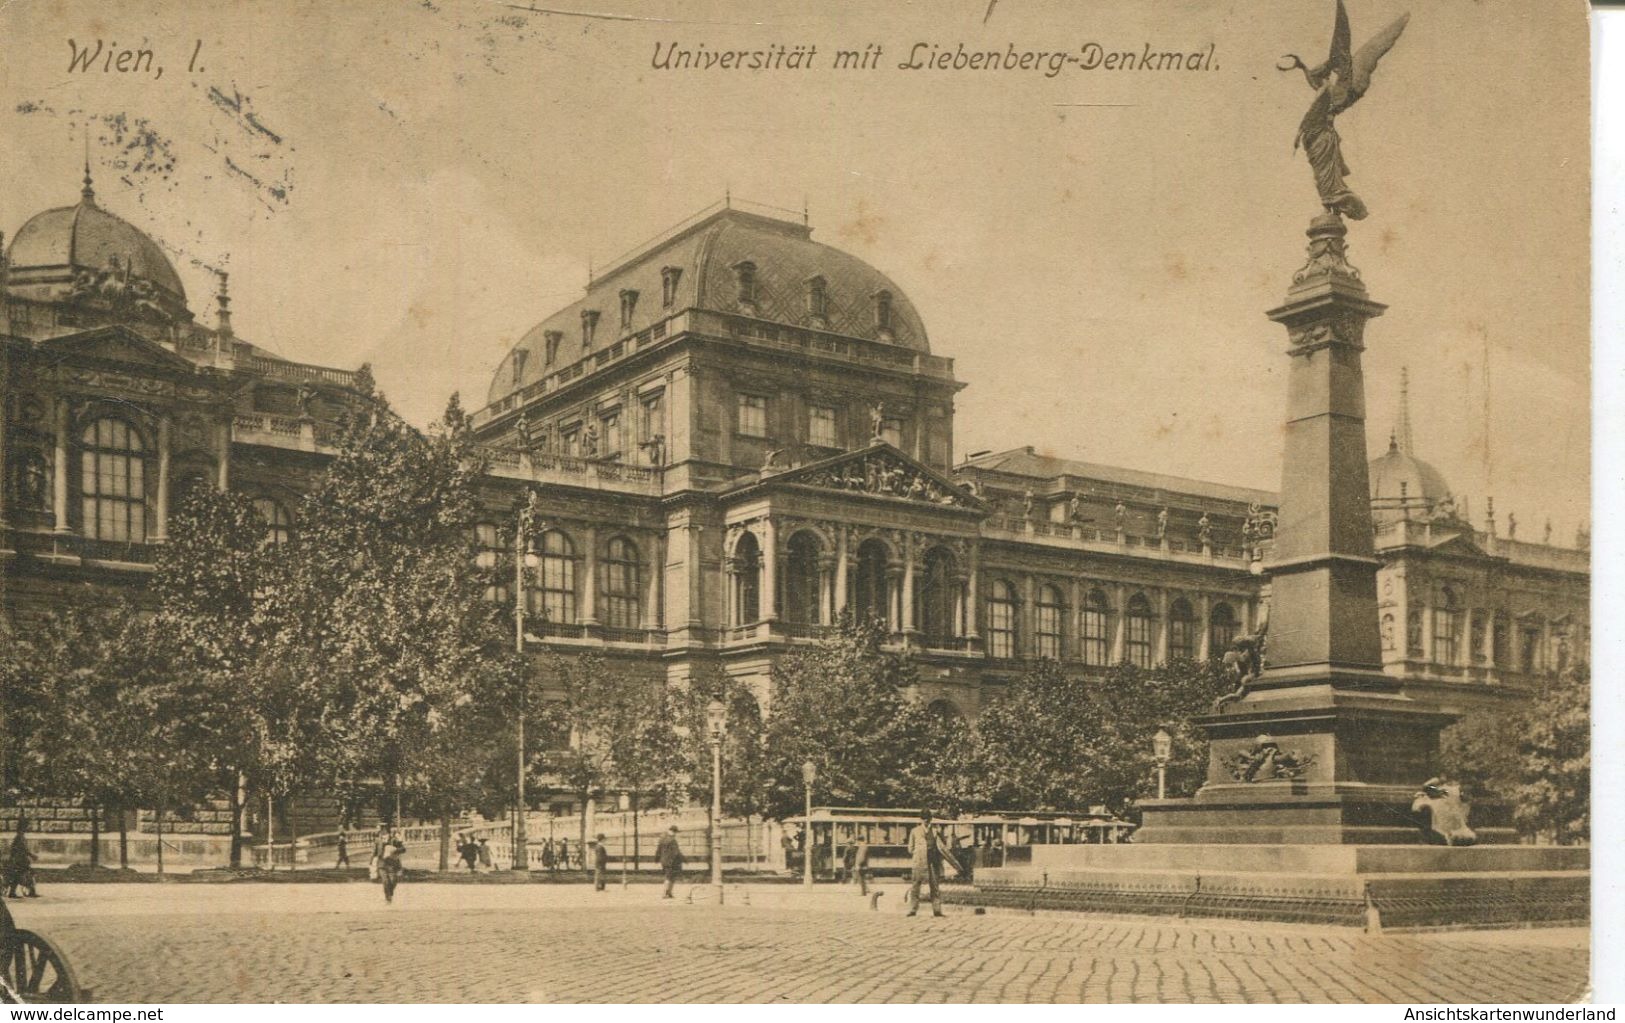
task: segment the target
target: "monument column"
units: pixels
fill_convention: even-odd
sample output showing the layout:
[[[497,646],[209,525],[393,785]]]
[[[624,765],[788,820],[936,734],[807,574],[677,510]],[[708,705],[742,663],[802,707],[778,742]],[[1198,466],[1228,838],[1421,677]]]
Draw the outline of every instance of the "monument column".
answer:
[[[1289,369],[1280,518],[1269,575],[1270,602],[1253,634],[1263,639],[1261,672],[1245,672],[1237,694],[1195,721],[1211,739],[1207,780],[1194,798],[1148,801],[1136,843],[1234,842],[1239,828],[1253,841],[1289,844],[1415,843],[1421,839],[1408,810],[1417,785],[1435,770],[1438,731],[1453,717],[1402,695],[1397,680],[1382,673],[1376,575],[1382,563],[1374,554],[1366,454],[1365,401],[1361,363],[1365,324],[1386,308],[1369,297],[1357,271],[1346,260],[1343,218],[1330,211],[1314,218],[1308,231],[1308,262],[1294,274],[1285,302],[1267,315],[1287,329]]]

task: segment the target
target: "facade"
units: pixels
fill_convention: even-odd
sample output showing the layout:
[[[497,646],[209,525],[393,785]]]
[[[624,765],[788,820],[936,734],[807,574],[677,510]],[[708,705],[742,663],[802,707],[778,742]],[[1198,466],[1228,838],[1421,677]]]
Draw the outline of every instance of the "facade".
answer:
[[[509,600],[517,504],[528,487],[540,489],[544,523],[532,540],[542,559],[524,593],[534,643],[564,650],[590,648],[677,684],[708,664],[748,681],[769,713],[768,669],[777,657],[822,635],[844,611],[886,620],[894,647],[914,652],[924,698],[942,712],[973,718],[1029,661],[1053,657],[1077,672],[1216,655],[1260,621],[1276,496],[1268,492],[1055,458],[1021,448],[954,461],[954,361],[932,351],[923,318],[896,283],[855,257],[815,241],[806,222],[731,204],[711,208],[596,274],[583,296],[527,333],[497,368],[474,430],[493,455],[478,538],[499,600]],[[253,497],[276,540],[293,535],[299,492],[328,456],[335,421],[371,387],[366,372],[297,364],[272,355],[235,335],[222,274],[211,327],[199,323],[163,250],[97,202],[87,173],[80,203],[30,218],[6,248],[0,309],[0,427],[0,599],[13,617],[143,586],[177,494],[187,486],[233,487]],[[1589,553],[1472,529],[1461,516],[1441,475],[1411,455],[1408,431],[1371,467],[1386,670],[1454,709],[1498,699],[1587,654]]]

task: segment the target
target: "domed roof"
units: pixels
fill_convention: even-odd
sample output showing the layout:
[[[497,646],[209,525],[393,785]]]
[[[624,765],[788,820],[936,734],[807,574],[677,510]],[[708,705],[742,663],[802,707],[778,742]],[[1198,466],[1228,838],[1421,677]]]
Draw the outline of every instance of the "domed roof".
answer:
[[[88,181],[80,204],[47,210],[32,217],[16,233],[6,251],[11,284],[45,283],[46,278],[71,278],[74,270],[105,271],[116,265],[131,276],[143,279],[184,307],[186,294],[177,272],[158,245],[141,230],[96,205]]]
[[[1374,515],[1381,517],[1379,509],[1399,510],[1402,499],[1405,508],[1429,508],[1436,502],[1451,495],[1451,488],[1440,472],[1430,465],[1401,448],[1397,438],[1391,438],[1388,451],[1368,463],[1369,481]]]
[[[516,361],[512,352],[496,370],[488,397],[492,403],[584,356],[583,313],[598,313],[593,350],[602,349],[684,309],[697,308],[866,339],[928,354],[927,330],[908,298],[886,275],[854,255],[812,240],[810,228],[801,223],[727,207],[696,220],[597,274],[582,298],[550,316],[524,335],[513,351],[526,353]],[[621,325],[622,293],[636,293],[630,320]],[[546,336],[556,331],[560,336],[554,361],[546,360]],[[748,274],[753,301],[742,300],[741,272]],[[816,311],[815,289],[821,296],[821,313]]]

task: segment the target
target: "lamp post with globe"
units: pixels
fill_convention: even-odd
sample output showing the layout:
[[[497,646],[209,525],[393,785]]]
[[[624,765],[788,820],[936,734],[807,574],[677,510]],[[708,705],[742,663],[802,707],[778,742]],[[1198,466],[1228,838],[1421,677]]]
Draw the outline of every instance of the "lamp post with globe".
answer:
[[[1166,728],[1159,728],[1152,738],[1153,754],[1157,767],[1157,796],[1159,800],[1166,798],[1166,768],[1171,757],[1172,737]]]
[[[712,698],[706,708],[708,734],[712,755],[713,778],[712,795],[711,862],[711,882],[715,889],[720,904],[723,884],[722,863],[721,749],[727,726],[726,707],[720,699]]]
[[[813,862],[814,846],[811,828],[812,798],[813,786],[817,778],[817,765],[810,759],[802,764],[802,775],[805,791],[805,813],[803,835],[803,885],[810,888],[813,884]]]
[[[534,546],[534,532],[543,525],[537,519],[538,494],[532,489],[518,514],[515,533],[515,627],[516,649],[522,660],[525,652],[526,571],[535,569],[540,563],[540,557]],[[512,832],[512,870],[528,870],[528,846],[525,781],[527,763],[525,725],[527,709],[528,670],[522,668],[517,720],[516,797],[514,824]]]

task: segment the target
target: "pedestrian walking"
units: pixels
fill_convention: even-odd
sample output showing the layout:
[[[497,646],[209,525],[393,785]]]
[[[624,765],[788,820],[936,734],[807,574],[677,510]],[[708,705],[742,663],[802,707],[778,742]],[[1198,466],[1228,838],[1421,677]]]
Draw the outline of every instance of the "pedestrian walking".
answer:
[[[544,870],[551,872],[556,871],[556,860],[554,846],[552,840],[546,840],[543,844],[541,852],[541,862]]]
[[[943,917],[940,887],[944,862],[947,852],[940,834],[934,826],[931,810],[923,810],[921,814],[921,823],[910,834],[908,845],[911,861],[911,882],[907,915],[911,917],[918,913],[922,884],[927,884],[934,917]]]
[[[606,837],[603,833],[599,833],[591,851],[592,874],[595,891],[604,891],[606,887],[606,880],[608,864],[608,855]]]
[[[347,868],[351,866],[348,851],[348,839],[346,829],[341,827],[336,844],[336,855],[335,869]]]
[[[36,857],[28,848],[26,842],[26,818],[19,816],[17,831],[9,850],[6,866],[7,895],[12,898],[19,898],[19,888],[26,890],[26,896],[30,898],[38,897],[35,874],[31,866]]]
[[[850,860],[849,869],[849,875],[855,879],[860,889],[860,895],[868,895],[868,876],[869,846],[867,835],[860,832],[856,837],[853,844],[848,847]]]
[[[480,837],[477,843],[478,859],[480,866],[484,868],[488,871],[493,869],[493,862],[487,839],[486,837]]]
[[[792,865],[794,852],[796,844],[787,827],[781,834],[781,846],[784,858],[786,872],[791,876],[795,876],[796,872]]]
[[[656,857],[661,866],[665,878],[664,899],[672,899],[674,886],[683,869],[684,857],[677,839],[679,828],[672,824],[667,834],[662,837],[657,847]]]
[[[476,873],[479,852],[477,843],[470,836],[459,834],[457,847],[461,858],[471,874]]]
[[[568,839],[560,839],[559,844],[558,862],[561,869],[566,870],[570,869],[570,856]]]
[[[373,855],[377,865],[378,876],[382,883],[386,904],[392,904],[394,894],[402,873],[402,859],[405,849],[405,845],[391,825],[380,825],[380,833],[374,847]]]

